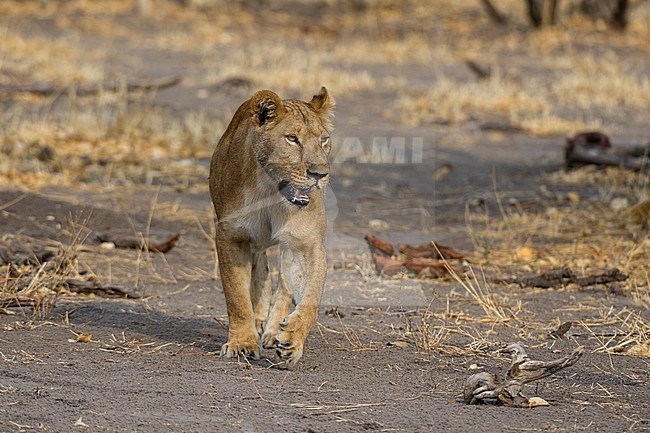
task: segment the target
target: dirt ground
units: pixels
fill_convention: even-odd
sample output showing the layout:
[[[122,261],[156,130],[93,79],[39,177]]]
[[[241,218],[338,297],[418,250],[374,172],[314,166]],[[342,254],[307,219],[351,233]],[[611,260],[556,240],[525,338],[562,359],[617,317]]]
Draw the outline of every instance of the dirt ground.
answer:
[[[229,2],[72,1],[62,2],[0,2],[0,125],[0,246],[22,242],[69,247],[75,275],[125,287],[142,295],[139,300],[67,295],[44,301],[41,309],[0,307],[0,431],[215,432],[279,432],[402,431],[406,432],[581,431],[621,432],[650,430],[650,243],[647,232],[627,221],[627,208],[648,199],[648,177],[623,170],[563,170],[564,138],[592,126],[608,133],[617,146],[640,145],[650,141],[649,116],[648,2],[634,10],[625,34],[566,12],[558,27],[531,31],[518,8],[510,8],[511,20],[504,28],[494,26],[476,1],[430,7],[422,3],[285,1]],[[259,88],[273,88],[286,97],[308,98],[325,84],[337,100],[329,198],[328,275],[318,324],[310,334],[302,361],[289,371],[267,350],[259,361],[222,359],[217,355],[227,336],[227,315],[212,242],[214,226],[206,179],[210,153],[235,108]],[[556,360],[582,345],[587,351],[576,365],[526,387],[527,395],[543,397],[550,406],[522,409],[461,403],[465,378],[478,371],[505,372],[511,362],[498,349],[520,340],[533,359]],[[465,254],[460,280],[377,275],[363,239],[370,232],[395,244],[439,242]],[[493,283],[492,278],[523,276],[567,266],[582,276],[616,266],[631,277],[620,283],[544,289]],[[180,232],[180,241],[167,254],[112,247],[96,240],[101,231],[161,239]],[[145,82],[167,77],[181,77],[180,84],[154,92],[127,92],[124,83]],[[498,79],[477,84],[466,59],[489,66]],[[86,96],[66,90],[92,88],[117,80],[119,89]],[[44,96],[16,89],[44,82],[57,90]],[[563,339],[552,339],[548,333],[569,320],[575,324]],[[399,145],[382,154],[372,142],[403,140],[403,159]],[[553,87],[575,72],[573,88]]]

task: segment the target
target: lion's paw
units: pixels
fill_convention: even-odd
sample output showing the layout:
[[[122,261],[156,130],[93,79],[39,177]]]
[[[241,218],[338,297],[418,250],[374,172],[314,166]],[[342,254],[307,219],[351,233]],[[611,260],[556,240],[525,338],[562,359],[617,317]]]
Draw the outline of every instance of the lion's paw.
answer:
[[[247,357],[252,357],[255,359],[260,359],[260,353],[259,338],[256,333],[255,335],[242,339],[229,338],[228,342],[223,345],[219,354],[224,357],[231,358],[242,356]]]
[[[279,331],[278,329],[275,329],[271,330],[266,330],[263,334],[261,338],[261,343],[263,348],[268,349],[274,348],[276,345],[276,337]]]
[[[280,325],[279,331],[275,337],[275,344],[277,356],[291,366],[295,365],[301,358],[303,354],[303,348],[306,337],[305,327],[300,316],[294,313],[286,318]]]

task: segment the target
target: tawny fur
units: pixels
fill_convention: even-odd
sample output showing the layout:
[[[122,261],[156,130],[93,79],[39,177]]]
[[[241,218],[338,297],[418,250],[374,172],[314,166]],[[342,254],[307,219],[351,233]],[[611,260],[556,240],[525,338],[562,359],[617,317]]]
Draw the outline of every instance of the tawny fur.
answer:
[[[214,151],[210,171],[210,191],[217,218],[216,244],[229,321],[228,341],[222,346],[221,353],[225,357],[250,356],[258,358],[260,354],[260,340],[265,348],[276,348],[278,355],[289,364],[295,364],[302,356],[304,343],[317,318],[326,272],[324,237],[326,225],[325,210],[325,189],[329,178],[330,120],[335,102],[323,88],[309,103],[296,100],[282,100],[272,91],[259,91],[240,106]],[[280,243],[280,284],[273,295],[267,282],[268,268],[265,249]],[[297,205],[279,191],[287,183],[308,197],[308,204]],[[292,201],[297,195],[285,191]]]

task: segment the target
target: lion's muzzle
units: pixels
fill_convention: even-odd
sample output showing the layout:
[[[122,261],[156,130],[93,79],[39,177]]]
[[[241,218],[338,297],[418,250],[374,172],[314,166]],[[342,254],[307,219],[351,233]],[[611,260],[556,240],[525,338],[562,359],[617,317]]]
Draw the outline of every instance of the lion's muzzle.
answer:
[[[281,193],[290,203],[303,207],[308,205],[310,201],[309,197],[307,194],[311,188],[299,188],[295,186],[288,181],[282,181],[279,185],[279,190]]]

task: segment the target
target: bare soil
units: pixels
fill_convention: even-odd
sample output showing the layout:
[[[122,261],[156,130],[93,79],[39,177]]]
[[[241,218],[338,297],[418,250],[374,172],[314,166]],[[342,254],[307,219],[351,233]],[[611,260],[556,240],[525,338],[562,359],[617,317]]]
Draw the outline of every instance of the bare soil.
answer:
[[[547,206],[567,207],[566,192],[577,192],[584,201],[601,200],[601,191],[592,184],[551,184],[546,175],[561,171],[564,136],[536,137],[524,132],[484,131],[477,119],[459,124],[410,126],[384,116],[398,96],[395,90],[379,88],[335,95],[338,105],[335,123],[337,141],[357,136],[368,151],[374,137],[422,137],[423,161],[408,160],[404,163],[345,160],[334,163],[330,213],[334,224],[328,242],[329,271],[319,322],[310,335],[302,362],[293,370],[285,369],[270,350],[259,361],[222,359],[217,355],[227,336],[227,316],[210,235],[212,216],[205,178],[208,157],[199,155],[192,162],[197,168],[186,189],[166,180],[117,182],[106,185],[92,179],[83,185],[20,188],[19,184],[0,190],[0,234],[68,243],[75,228],[87,235],[77,247],[79,270],[137,290],[146,297],[135,301],[91,297],[61,297],[44,318],[27,308],[0,315],[0,431],[215,432],[313,432],[402,431],[406,432],[585,431],[615,432],[650,430],[650,358],[603,350],[619,342],[627,327],[621,317],[632,311],[647,326],[650,314],[625,285],[536,289],[486,283],[491,295],[512,314],[507,321],[494,320],[462,286],[451,279],[382,278],[375,275],[362,237],[380,226],[379,235],[392,242],[422,243],[434,240],[466,253],[479,276],[522,275],[539,270],[534,263],[493,266],[475,261],[482,248],[467,230],[466,211],[479,208],[498,215],[500,203],[524,204],[527,211],[544,213]],[[152,103],[181,117],[189,110],[204,110],[210,118],[227,119],[253,89],[210,90],[208,98],[199,97],[205,57],[219,58],[223,51],[241,49],[238,43],[208,47],[203,54],[143,46],[149,36],[165,32],[172,23],[134,15],[125,16],[117,36],[74,26],[81,45],[104,49],[108,72],[135,80],[181,75],[181,85],[157,92]],[[576,365],[527,387],[528,395],[543,397],[551,406],[528,409],[463,405],[461,397],[465,379],[478,370],[505,371],[510,360],[494,350],[514,341],[523,341],[532,358],[548,360],[564,356],[581,344],[588,350]],[[106,230],[161,237],[181,232],[179,244],[166,254],[103,248],[93,233]],[[367,64],[377,76],[398,73],[417,90],[436,78],[426,67],[408,64]],[[14,25],[22,31],[54,36],[73,31],[54,20],[28,17]],[[636,144],[648,129],[632,115],[617,125],[614,142]],[[251,7],[252,22],[230,30],[245,39],[273,26],[272,19],[262,20]],[[550,339],[547,334],[566,320],[577,323],[562,340]],[[7,112],[32,101],[18,98],[0,101]],[[452,73],[467,74],[461,64],[443,65]],[[451,173],[436,180],[435,172],[447,163]],[[300,22],[320,12],[305,6]],[[70,342],[79,334],[93,334],[89,342]],[[283,96],[307,98],[318,89],[304,89],[303,93]],[[272,10],[283,18],[297,5]],[[552,239],[537,239],[533,231],[530,237],[552,249]],[[54,110],[65,110],[65,96],[53,104]],[[355,34],[343,34],[338,41],[354,40]],[[300,43],[288,37],[287,45]]]

